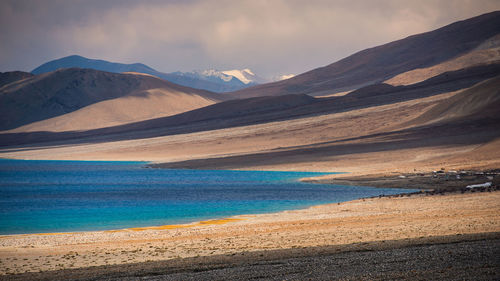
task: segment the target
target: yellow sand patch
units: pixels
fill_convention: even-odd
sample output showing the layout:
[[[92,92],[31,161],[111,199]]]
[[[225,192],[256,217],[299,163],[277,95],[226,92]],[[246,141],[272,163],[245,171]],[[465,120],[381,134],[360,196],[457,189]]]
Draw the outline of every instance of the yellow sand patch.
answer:
[[[28,234],[25,235],[36,235],[40,236],[51,235],[57,235],[72,234],[78,234],[75,232],[60,232],[56,233],[44,233]]]
[[[203,225],[218,225],[244,220],[243,218],[224,218],[222,219],[218,219],[202,221],[190,224],[172,225],[153,226],[145,227],[128,228],[126,229],[110,230],[102,231],[108,233],[112,233],[126,231],[134,231],[157,230],[164,230],[184,228],[188,228]],[[35,235],[40,236],[53,235],[57,235],[78,234],[75,232],[60,232],[56,233],[48,233],[26,234],[23,235]],[[9,237],[8,235],[0,237],[1,238],[5,238]],[[250,217],[252,216],[247,216]]]
[[[203,225],[211,224],[215,225],[226,224],[224,223],[239,221],[243,220],[244,219],[229,218],[225,218],[223,219],[209,220],[205,221],[201,221],[198,223],[196,224]]]
[[[124,231],[128,230],[135,231],[154,230],[164,230],[171,229],[186,228],[195,226],[195,224],[190,224],[192,225],[166,225],[160,226],[142,227],[132,228],[120,230],[116,230],[119,231]]]
[[[171,229],[186,228],[198,226],[203,225],[218,225],[225,224],[231,222],[240,221],[244,219],[230,218],[225,218],[223,219],[218,219],[202,221],[190,224],[176,225],[165,225],[161,226],[143,227],[124,229],[125,230],[139,231],[150,230],[164,230]],[[124,231],[122,230],[114,230],[117,231]]]

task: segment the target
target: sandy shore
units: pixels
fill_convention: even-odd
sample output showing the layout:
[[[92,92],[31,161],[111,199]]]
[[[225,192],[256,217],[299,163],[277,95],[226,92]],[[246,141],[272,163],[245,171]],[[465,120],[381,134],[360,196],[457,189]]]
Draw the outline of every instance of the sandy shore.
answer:
[[[500,232],[500,191],[459,194],[455,193],[430,196],[420,195],[392,198],[371,198],[336,204],[322,205],[306,209],[269,214],[237,216],[227,220],[217,220],[184,225],[110,231],[42,235],[22,235],[0,236],[0,269],[2,275],[29,272],[48,271],[104,265],[135,264],[150,261],[175,260],[179,258],[185,258],[241,254],[250,252],[332,246],[347,247],[346,245],[413,239],[429,239],[433,237],[454,237],[454,242],[467,235]]]

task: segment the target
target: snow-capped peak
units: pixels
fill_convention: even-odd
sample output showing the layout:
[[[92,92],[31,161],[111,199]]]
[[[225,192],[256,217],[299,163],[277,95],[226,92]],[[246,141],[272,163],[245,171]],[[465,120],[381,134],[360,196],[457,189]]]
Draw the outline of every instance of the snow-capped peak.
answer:
[[[210,70],[198,71],[197,72],[197,73],[203,76],[208,77],[212,76],[213,77],[217,77],[221,79],[226,82],[228,82],[232,80],[233,76],[231,75],[226,74],[223,72],[213,69],[208,69]]]
[[[257,82],[256,76],[251,70],[247,68],[248,69],[238,70],[230,70],[222,71],[223,74],[230,75],[235,77],[241,81],[245,84],[248,84],[252,82]]]
[[[287,79],[289,79],[295,76],[294,74],[284,74],[286,75],[281,75],[274,77],[273,81],[274,80],[275,81],[279,81]]]
[[[217,83],[231,84],[235,85],[240,84],[239,88],[240,87],[245,87],[250,86],[256,84],[260,84],[270,82],[270,80],[258,76],[251,70],[247,68],[239,70],[237,69],[220,71],[215,69],[199,70],[195,70],[191,72],[177,72],[174,74],[185,76],[192,77]]]
[[[255,75],[250,69],[246,68],[247,69],[243,69],[243,72],[246,72],[250,74],[250,75],[254,75],[255,77]]]

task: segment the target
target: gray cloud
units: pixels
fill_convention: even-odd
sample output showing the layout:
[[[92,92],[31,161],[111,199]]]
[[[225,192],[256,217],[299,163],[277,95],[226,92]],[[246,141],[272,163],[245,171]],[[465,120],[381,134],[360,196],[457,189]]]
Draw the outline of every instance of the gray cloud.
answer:
[[[214,68],[222,69],[248,67],[267,76],[286,73],[299,73],[328,64],[362,49],[440,27],[449,23],[499,9],[500,4],[497,0],[415,1],[384,0],[374,1],[333,0],[317,1],[254,0],[160,1],[151,0],[143,1],[52,0],[48,1],[4,0],[0,7],[0,71],[17,70],[28,71],[46,61],[72,54],[78,54],[89,57],[129,63],[142,62],[162,71],[168,71]]]

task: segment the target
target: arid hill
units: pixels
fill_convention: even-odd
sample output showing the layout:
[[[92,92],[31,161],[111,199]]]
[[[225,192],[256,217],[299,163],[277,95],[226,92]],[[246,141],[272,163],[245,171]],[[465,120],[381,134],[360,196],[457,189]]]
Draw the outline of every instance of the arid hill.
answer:
[[[447,72],[475,66],[500,63],[500,35],[498,35],[482,44],[476,49],[466,54],[439,64],[429,67],[423,68],[419,68],[402,73],[384,82],[395,86],[400,85],[407,85],[417,83],[437,75]]]
[[[44,123],[33,124],[25,128],[29,131],[37,131],[41,130],[52,131],[90,129],[107,125],[114,125],[174,114],[211,104],[220,100],[220,95],[205,91],[184,87],[171,83],[150,75],[136,74],[118,74],[86,69],[71,68],[38,75],[5,86],[0,89],[0,129],[5,130],[12,129],[45,119]],[[58,116],[58,119],[46,120]],[[84,112],[74,113],[80,109]],[[73,112],[73,115],[62,116]],[[156,107],[149,108],[154,103]],[[93,107],[83,109],[88,106]]]
[[[476,120],[493,119],[498,119],[500,116],[500,76],[482,82],[471,88],[461,92],[450,98],[442,101],[420,116],[411,122],[410,124],[426,124],[439,122],[444,123],[456,120],[466,119],[470,121]]]
[[[10,83],[18,81],[23,79],[28,78],[33,76],[33,74],[25,72],[19,71],[13,71],[11,72],[0,72],[0,88]]]
[[[465,89],[489,78],[497,76],[500,72],[500,64],[478,66],[444,73],[419,83],[406,86],[393,86],[386,84],[378,84],[367,86],[343,96],[323,98],[316,98],[305,95],[289,95],[251,98],[225,101],[174,115],[109,127],[93,129],[84,131],[70,130],[55,132],[43,132],[39,130],[29,130],[31,125],[20,128],[25,130],[13,130],[0,135],[0,146],[61,141],[80,141],[84,139],[88,141],[105,136],[109,140],[119,140],[147,138],[220,129],[241,126],[304,118],[319,115],[346,112],[412,100],[416,100]],[[32,124],[36,127],[54,123],[60,119],[73,117],[84,122],[87,114],[81,115],[95,108],[101,108],[103,101],[66,115]],[[120,99],[115,99],[110,101],[114,102]]]
[[[273,83],[260,85],[227,94],[241,98],[260,96],[295,94],[307,94],[315,96],[328,95],[333,93],[356,89],[375,83],[380,83],[397,75],[414,69],[431,67],[464,55],[476,49],[482,44],[500,33],[500,12],[497,11],[448,25],[433,31],[411,36],[404,39],[361,51],[332,64],[312,70],[289,79]],[[450,68],[444,71],[456,70]]]
[[[285,125],[286,121],[270,124],[268,129],[261,128],[247,133],[246,144],[254,148],[252,152],[223,155],[178,161],[171,161],[154,166],[167,168],[226,169],[261,169],[298,170],[347,171],[364,174],[375,173],[408,172],[419,170],[424,171],[444,167],[448,169],[489,168],[498,167],[500,152],[500,117],[499,102],[500,76],[494,78],[462,91],[404,102],[349,111],[345,113],[327,114],[321,116],[294,120]],[[253,141],[260,145],[261,149],[249,145]],[[286,127],[285,131],[280,131],[279,127]],[[242,142],[245,137],[239,136]]]

